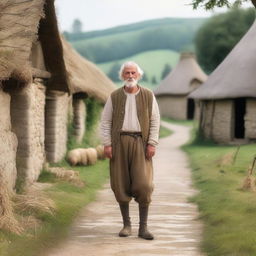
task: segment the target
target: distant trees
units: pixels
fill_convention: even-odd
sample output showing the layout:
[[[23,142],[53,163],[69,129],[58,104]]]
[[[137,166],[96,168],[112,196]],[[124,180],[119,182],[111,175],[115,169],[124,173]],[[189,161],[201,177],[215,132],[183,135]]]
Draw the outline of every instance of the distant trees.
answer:
[[[157,80],[155,76],[153,76],[151,82],[153,84],[157,84]]]
[[[111,67],[107,75],[108,75],[108,76],[112,81],[116,82],[120,80],[119,78],[119,74],[120,64],[116,62],[111,66]]]
[[[161,79],[163,79],[170,73],[172,69],[170,65],[166,63],[164,67],[161,75]]]
[[[142,81],[147,82],[148,82],[148,77],[146,72],[144,72],[142,79]]]
[[[72,27],[72,33],[77,34],[82,33],[82,28],[83,24],[82,23],[79,19],[75,19],[73,22]]]
[[[251,1],[254,6],[256,7],[256,0],[234,0],[232,4],[230,0],[197,0],[193,0],[192,3],[194,9],[197,9],[199,6],[203,6],[206,10],[212,9],[215,7],[224,7],[222,6],[228,7],[232,7],[232,6],[236,7],[241,6],[243,2]]]
[[[198,61],[205,71],[209,73],[215,69],[223,60],[232,49],[246,32],[255,20],[255,11],[253,8],[245,10],[236,8],[226,13],[214,16],[200,28],[195,38],[195,44]]]

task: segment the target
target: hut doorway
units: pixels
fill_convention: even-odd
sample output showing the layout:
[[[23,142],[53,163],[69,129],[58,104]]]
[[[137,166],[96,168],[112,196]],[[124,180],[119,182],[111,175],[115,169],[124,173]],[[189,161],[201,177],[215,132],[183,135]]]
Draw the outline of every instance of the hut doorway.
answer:
[[[244,118],[246,111],[246,102],[245,98],[238,98],[234,100],[234,134],[235,138],[244,138],[245,134],[245,123]]]
[[[188,120],[192,120],[194,119],[195,105],[194,100],[192,99],[188,99],[187,104],[187,118]]]

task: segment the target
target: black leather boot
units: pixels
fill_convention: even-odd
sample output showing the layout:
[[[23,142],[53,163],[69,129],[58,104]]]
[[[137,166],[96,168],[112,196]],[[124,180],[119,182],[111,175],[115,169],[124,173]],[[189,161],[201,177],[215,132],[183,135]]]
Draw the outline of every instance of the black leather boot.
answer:
[[[126,237],[131,235],[131,223],[129,215],[129,203],[124,203],[126,204],[119,204],[123,220],[123,225],[124,225],[120,232],[119,231],[119,236],[122,237]]]
[[[148,210],[149,207],[147,206],[143,206],[139,205],[139,214],[140,218],[139,229],[138,236],[144,239],[149,240],[153,240],[154,238],[153,234],[150,233],[147,228]]]

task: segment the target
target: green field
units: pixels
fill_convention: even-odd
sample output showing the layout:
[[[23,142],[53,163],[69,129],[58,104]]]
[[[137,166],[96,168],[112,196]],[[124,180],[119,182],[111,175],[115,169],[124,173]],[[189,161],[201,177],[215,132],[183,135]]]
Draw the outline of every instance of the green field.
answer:
[[[156,87],[159,83],[161,80],[161,75],[165,64],[169,64],[172,68],[177,64],[179,57],[179,53],[176,52],[171,50],[157,50],[153,51],[149,51],[134,55],[128,58],[122,59],[118,61],[114,61],[101,64],[97,64],[97,65],[103,72],[107,74],[112,66],[116,63],[120,64],[120,65],[126,61],[130,60],[134,61],[139,64],[144,71],[147,75],[148,79],[148,82],[141,82],[141,84],[146,86],[152,89]],[[152,84],[151,80],[153,76],[155,76],[157,81],[157,84]]]

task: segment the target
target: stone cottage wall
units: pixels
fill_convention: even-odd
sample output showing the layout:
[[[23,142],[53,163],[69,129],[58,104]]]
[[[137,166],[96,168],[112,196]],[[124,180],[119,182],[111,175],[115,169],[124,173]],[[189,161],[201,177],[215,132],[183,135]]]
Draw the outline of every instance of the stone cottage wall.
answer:
[[[0,121],[1,119],[0,126],[0,167],[2,183],[7,184],[9,191],[13,189],[15,185],[17,175],[16,164],[16,155],[17,147],[18,143],[16,135],[11,131],[11,127],[10,106],[10,102],[11,100],[10,95],[4,92],[0,88]]]
[[[245,124],[245,138],[251,139],[255,140],[256,138],[256,99],[247,99],[246,102],[246,107]]]
[[[212,136],[212,126],[213,114],[214,106],[213,101],[203,101],[201,102],[202,112],[201,123],[201,127],[200,127],[202,131],[205,138],[210,139]]]
[[[219,100],[215,101],[215,108],[213,122],[213,140],[219,143],[229,143],[233,138],[234,134],[234,125],[233,104],[233,100]]]
[[[195,105],[194,120],[195,120],[199,121],[200,117],[200,110],[201,112],[200,102],[196,100],[194,101]]]
[[[55,163],[63,159],[66,153],[67,147],[67,129],[68,117],[69,103],[70,99],[67,93],[60,92],[56,91],[52,91],[47,94],[46,98],[45,121],[46,122],[45,129],[45,139],[46,159],[51,163]]]
[[[85,103],[83,99],[73,99],[73,118],[74,134],[77,142],[80,143],[82,140],[85,133],[86,123],[86,107]]]
[[[232,140],[233,136],[233,100],[217,100],[213,101],[203,101],[203,115],[201,128],[202,128],[204,136],[213,140],[218,143],[228,143]]]
[[[161,116],[162,117],[166,117],[179,120],[186,120],[187,118],[187,97],[183,96],[173,96],[169,95],[167,96],[160,96],[156,98],[158,103]]]
[[[18,175],[18,179],[27,183],[32,183],[36,181],[40,173],[45,159],[44,146],[44,117],[45,95],[45,88],[42,84],[42,79],[37,79],[22,90],[11,92],[11,116],[12,128],[18,139],[18,147],[16,160]]]

